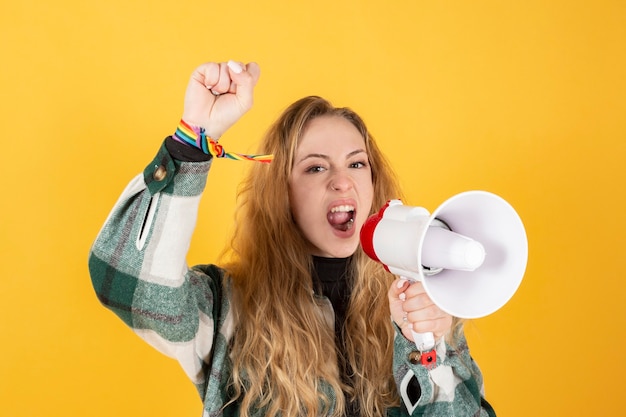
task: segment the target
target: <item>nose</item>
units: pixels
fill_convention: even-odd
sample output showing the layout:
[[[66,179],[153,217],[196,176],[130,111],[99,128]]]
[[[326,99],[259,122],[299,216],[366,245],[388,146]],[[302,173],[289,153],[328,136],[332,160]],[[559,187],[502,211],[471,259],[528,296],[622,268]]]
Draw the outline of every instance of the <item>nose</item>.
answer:
[[[343,172],[337,172],[331,178],[329,182],[329,186],[331,190],[336,191],[344,191],[348,190],[353,187],[353,182],[351,178],[347,173]]]

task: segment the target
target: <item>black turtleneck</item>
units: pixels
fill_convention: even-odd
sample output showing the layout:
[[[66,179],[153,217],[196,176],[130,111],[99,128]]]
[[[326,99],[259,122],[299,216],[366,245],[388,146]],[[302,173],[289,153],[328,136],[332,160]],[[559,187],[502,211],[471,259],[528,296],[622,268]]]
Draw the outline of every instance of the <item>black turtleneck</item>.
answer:
[[[341,334],[341,330],[345,321],[347,309],[351,291],[348,274],[348,269],[351,258],[326,258],[313,256],[313,269],[314,289],[317,293],[326,297],[330,300],[335,314],[335,331],[338,338],[337,342],[342,341]],[[341,343],[340,348],[343,347]]]
[[[346,384],[351,385],[350,377],[351,371],[349,364],[347,364],[343,356],[345,349],[343,330],[344,325],[351,292],[351,284],[349,274],[349,267],[351,258],[326,258],[313,256],[313,270],[312,272],[315,292],[326,297],[331,301],[335,316],[335,338],[338,349],[339,361],[339,365],[342,379]],[[347,417],[354,417],[359,416],[358,408],[355,403],[348,401],[344,415]]]

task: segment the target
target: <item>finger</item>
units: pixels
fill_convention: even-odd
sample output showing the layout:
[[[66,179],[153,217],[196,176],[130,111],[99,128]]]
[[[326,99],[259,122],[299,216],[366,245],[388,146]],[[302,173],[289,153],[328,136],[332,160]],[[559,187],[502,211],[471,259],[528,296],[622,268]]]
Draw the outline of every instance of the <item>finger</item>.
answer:
[[[390,286],[388,292],[388,297],[391,315],[395,323],[400,327],[406,326],[406,318],[403,306],[405,298],[404,290],[410,285],[406,279],[396,279]]]
[[[439,329],[441,327],[439,322],[445,320],[442,318],[434,320],[429,320],[413,322],[410,323],[412,330],[418,333],[427,333],[429,332],[435,334]]]
[[[437,320],[441,318],[446,317],[446,313],[441,310],[433,304],[419,309],[411,309],[408,301],[404,305],[404,310],[410,322],[415,323],[425,321]]]
[[[410,287],[406,289],[407,298],[409,298],[417,296],[422,295],[422,294],[427,295],[426,291],[421,281],[416,281],[411,283]]]
[[[436,319],[411,323],[410,326],[412,330],[418,333],[426,333],[428,332],[433,333],[436,339],[437,339],[447,334],[450,330],[453,324],[453,320],[451,316],[445,316]]]
[[[226,64],[229,70],[229,74],[231,78],[230,88],[229,89],[229,93],[236,94],[237,88],[237,83],[235,80],[236,77],[244,71],[246,70],[246,66],[242,63],[231,60]]]
[[[227,66],[230,72],[229,73],[231,79],[230,86],[228,93],[236,93],[237,89],[237,83],[235,79],[238,75],[247,70],[247,66],[245,64],[235,61],[230,60],[227,64]]]
[[[414,311],[418,311],[431,308],[436,307],[434,303],[426,293],[420,293],[416,295],[410,294],[408,290],[404,292],[405,300],[403,307],[406,312]]]
[[[246,70],[250,75],[255,86],[258,81],[260,77],[260,68],[258,64],[254,62],[250,63],[246,65]]]
[[[260,76],[260,69],[258,65],[253,62],[246,65],[233,61],[229,61],[228,65],[232,79],[235,85],[235,93],[242,108],[246,110],[252,107],[253,101],[253,96],[254,88]]]
[[[193,79],[206,87],[208,89],[212,89],[219,79],[220,67],[219,63],[209,62],[201,65],[194,71],[192,75],[192,79]]]
[[[410,282],[404,278],[401,278],[394,281],[389,291],[389,297],[390,303],[397,305],[404,312],[404,307],[403,305],[407,297],[405,291],[410,285]]]
[[[410,286],[410,282],[404,278],[400,278],[395,280],[390,288],[389,292],[390,297],[395,298],[401,298],[403,301],[406,297],[405,290]]]
[[[218,77],[215,82],[211,88],[211,91],[215,94],[222,94],[227,93],[230,89],[232,80],[230,74],[228,67],[226,63],[220,63],[218,69]]]

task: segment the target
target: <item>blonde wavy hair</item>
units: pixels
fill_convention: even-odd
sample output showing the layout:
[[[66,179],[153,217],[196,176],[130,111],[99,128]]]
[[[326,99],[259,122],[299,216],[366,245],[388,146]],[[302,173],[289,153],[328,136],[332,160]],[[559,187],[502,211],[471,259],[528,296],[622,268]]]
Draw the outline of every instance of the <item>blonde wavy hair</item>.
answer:
[[[379,209],[388,199],[401,197],[398,183],[387,161],[377,146],[361,118],[349,108],[337,108],[321,97],[309,96],[291,104],[267,132],[258,151],[275,155],[272,164],[254,164],[239,189],[235,231],[230,245],[222,255],[227,261],[225,268],[232,279],[237,325],[232,344],[233,368],[231,386],[234,402],[239,402],[241,417],[248,417],[257,414],[286,417],[297,416],[341,415],[348,402],[355,403],[363,416],[384,416],[388,408],[399,404],[392,371],[394,329],[391,324],[387,296],[389,287],[394,277],[365,255],[359,247],[350,262],[353,288],[349,304],[344,332],[345,352],[338,352],[332,324],[323,316],[319,297],[315,296],[311,275],[312,261],[308,243],[292,219],[288,182],[292,169],[295,151],[307,125],[314,118],[324,116],[340,116],[352,123],[363,136],[371,167],[374,195],[371,213]],[[345,385],[341,379],[338,362],[344,360],[350,365],[352,386]]]

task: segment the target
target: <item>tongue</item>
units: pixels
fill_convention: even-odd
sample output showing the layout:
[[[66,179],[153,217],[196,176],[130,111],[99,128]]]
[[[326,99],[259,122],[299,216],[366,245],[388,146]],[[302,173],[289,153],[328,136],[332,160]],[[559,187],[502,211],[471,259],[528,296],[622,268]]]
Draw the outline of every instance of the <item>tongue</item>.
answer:
[[[328,221],[331,225],[333,227],[339,230],[346,230],[350,227],[348,222],[352,219],[352,212],[337,212],[335,213],[328,213],[327,217]]]

